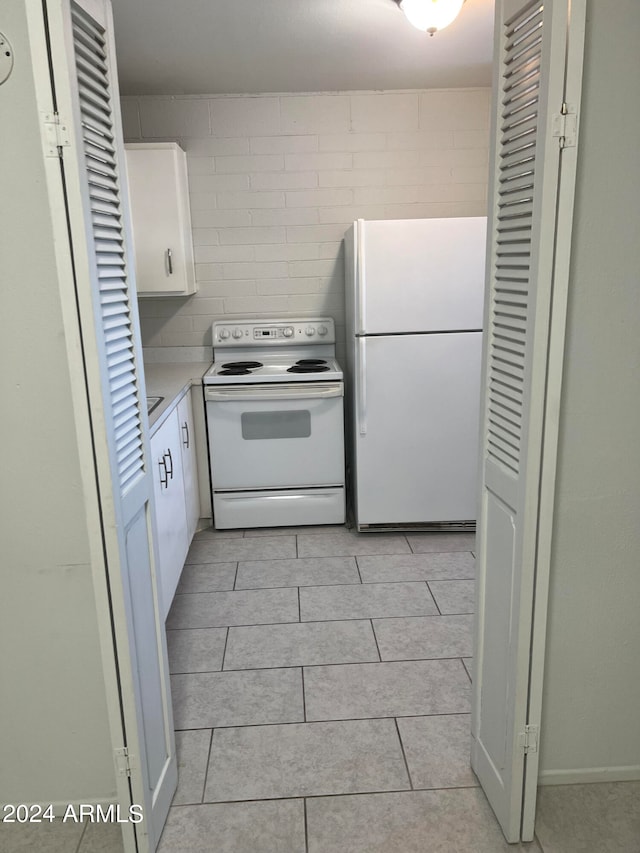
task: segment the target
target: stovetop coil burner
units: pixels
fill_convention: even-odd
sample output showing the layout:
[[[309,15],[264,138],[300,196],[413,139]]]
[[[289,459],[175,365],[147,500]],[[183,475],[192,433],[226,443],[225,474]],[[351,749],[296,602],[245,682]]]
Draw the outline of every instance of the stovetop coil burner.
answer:
[[[318,366],[327,364],[326,359],[312,358],[298,359],[295,364],[297,366],[305,366],[309,365]]]
[[[331,370],[328,364],[302,364],[298,363],[286,369],[288,373],[298,373],[302,374],[309,373],[325,372]]]
[[[237,368],[228,368],[219,370],[219,375],[227,375],[231,376],[238,375],[250,375],[252,371],[250,369],[242,368]]]
[[[259,368],[263,366],[262,362],[256,361],[236,361],[222,364],[222,369],[250,369]]]

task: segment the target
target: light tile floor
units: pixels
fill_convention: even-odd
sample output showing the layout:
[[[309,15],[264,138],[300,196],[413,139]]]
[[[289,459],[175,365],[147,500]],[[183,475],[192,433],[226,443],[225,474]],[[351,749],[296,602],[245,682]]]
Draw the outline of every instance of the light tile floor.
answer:
[[[157,853],[507,853],[512,850],[554,853],[640,853],[640,783],[542,788],[538,802],[537,840],[527,845],[507,845],[468,763],[474,562],[473,534],[356,534],[343,527],[198,532],[193,542],[167,625],[180,782]],[[1,853],[122,853],[118,825],[31,827],[0,825]]]
[[[475,558],[473,534],[356,534],[344,527],[201,531],[194,540],[168,623],[180,781],[158,853],[270,853],[497,853],[512,850],[563,853],[576,829],[558,816],[556,789],[544,789],[540,799],[540,838],[528,845],[507,845],[468,763]],[[640,853],[640,846],[623,846],[635,827],[631,825],[575,850]]]
[[[473,535],[447,535],[359,534],[337,527],[244,531],[201,531],[194,540],[167,624],[180,777],[179,786],[159,851],[206,851],[220,832],[220,849],[243,853],[273,849],[281,851],[374,850],[394,852],[441,850],[438,825],[472,810],[475,819],[454,842],[459,850],[507,850],[468,764],[470,695],[471,682],[463,660],[472,654],[471,636],[474,572]],[[398,804],[397,822],[412,821],[412,832],[380,833],[366,813],[394,810]],[[331,837],[327,812],[334,812],[345,831]],[[475,846],[464,847],[467,835]]]

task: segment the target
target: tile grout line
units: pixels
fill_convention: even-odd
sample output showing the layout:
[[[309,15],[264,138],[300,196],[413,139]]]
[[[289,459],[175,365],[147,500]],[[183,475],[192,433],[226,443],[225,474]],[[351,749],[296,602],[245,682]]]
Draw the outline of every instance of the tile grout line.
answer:
[[[318,588],[352,586],[373,586],[379,584],[393,584],[424,583],[435,582],[442,583],[468,581],[474,582],[476,577],[458,577],[448,578],[410,578],[391,580],[383,580],[365,581],[361,580],[359,584],[352,581],[336,582],[321,584],[315,583],[298,585],[306,588]],[[294,587],[290,584],[280,584],[282,585],[246,587],[223,589],[202,590],[182,592],[176,592],[175,596],[185,595],[214,594],[221,592],[244,592],[279,589],[288,589]]]
[[[279,626],[296,625],[328,624],[340,622],[361,622],[374,620],[406,619],[455,618],[462,616],[474,616],[473,612],[466,613],[428,614],[419,614],[407,616],[392,615],[388,616],[383,615],[344,617],[337,619],[315,619],[300,621],[291,620],[287,621],[250,623],[246,624],[218,625],[189,625],[180,627],[172,626],[166,630],[171,631],[201,630],[212,629],[219,629],[227,627],[246,628],[275,627]]]
[[[458,711],[456,712],[417,713],[383,716],[372,716],[340,718],[327,718],[310,720],[306,719],[281,722],[266,722],[238,723],[222,725],[182,728],[175,729],[176,732],[193,732],[213,729],[224,731],[232,729],[257,728],[267,728],[303,725],[313,725],[329,723],[343,723],[380,721],[406,719],[426,719],[434,717],[471,717],[471,711]]]
[[[460,660],[469,680],[472,685],[473,683],[472,678],[468,668],[464,662],[464,658],[461,657]]]
[[[288,801],[298,799],[318,799],[346,797],[366,797],[371,795],[388,794],[410,794],[416,792],[464,790],[479,790],[481,786],[477,785],[455,785],[457,786],[439,787],[397,788],[352,791],[344,792],[314,793],[303,796],[294,794],[283,796],[229,800],[207,800],[201,805],[211,805],[245,803],[259,803]],[[171,808],[193,807],[194,804],[179,804]]]
[[[404,746],[400,732],[397,717],[394,717],[394,722],[399,741],[407,775],[409,782],[411,790],[414,790],[414,786],[407,760]]]
[[[220,671],[224,671],[224,665],[227,647],[229,635],[230,628],[228,625],[226,631],[225,642],[223,652],[221,663]]]
[[[305,687],[304,666],[299,667],[301,671],[302,687],[303,711],[303,722],[307,722],[306,702]]]
[[[85,836],[87,831],[88,824],[87,822],[84,826],[79,838],[77,845],[75,849],[74,853],[79,853],[81,847]]]
[[[315,667],[344,666],[355,666],[382,663],[414,663],[440,661],[462,661],[461,655],[444,657],[420,658],[400,658],[346,661],[314,663],[301,663],[264,666],[252,666],[241,668],[231,668],[223,670],[210,670],[192,673],[172,673],[172,675],[205,674],[207,673],[211,674],[235,672],[267,671],[285,669],[296,669],[303,665],[308,668]],[[470,654],[464,657],[472,657]]]
[[[209,766],[211,763],[211,752],[213,749],[213,731],[215,727],[213,725],[211,728],[211,736],[209,739],[209,750],[207,753],[207,762],[205,766],[204,775],[204,781],[202,784],[202,798],[200,801],[201,804],[204,803],[204,794],[207,789],[207,781],[209,777]]]
[[[363,553],[338,552],[334,553],[308,554],[301,555],[297,552],[295,556],[288,555],[284,556],[251,557],[240,557],[240,562],[270,562],[282,560],[339,558],[360,557],[407,557],[411,556],[428,557],[433,555],[474,553],[469,551],[446,551],[442,552],[430,551],[419,552],[394,551],[382,554],[373,552]],[[238,558],[227,557],[223,559],[210,559],[205,561],[185,562],[184,567],[191,566],[213,565],[236,562]],[[241,541],[260,542],[258,537],[247,540],[228,540],[231,541]]]
[[[236,591],[236,587],[239,569],[239,561],[236,561],[236,566],[235,570],[233,586],[231,591]]]
[[[270,562],[276,560],[311,559],[318,559],[342,557],[346,558],[359,556],[364,557],[405,557],[412,556],[427,557],[431,555],[474,553],[466,549],[462,549],[447,551],[395,551],[380,553],[373,552],[357,554],[345,552],[299,555],[298,550],[298,536],[293,536],[296,540],[296,557],[288,556],[252,558],[242,557],[238,559],[243,562]],[[224,559],[211,559],[204,561],[185,562],[184,566],[207,565],[237,562],[231,556]],[[259,542],[261,537],[253,537],[242,541]],[[276,537],[282,540],[286,537]],[[226,541],[240,541],[236,539]]]
[[[361,573],[357,555],[354,555],[354,559],[356,567],[360,581],[360,584],[363,585],[363,581]]]
[[[379,662],[382,662],[382,659],[378,642],[378,639],[375,631],[375,627],[373,623],[373,619],[370,619],[370,620],[372,631],[374,638],[379,659]]]
[[[457,661],[461,662],[464,668],[464,658],[473,656],[454,656],[419,658],[396,658],[386,661],[372,660],[339,661],[331,663],[307,663],[285,664],[262,667],[254,667],[235,669],[186,670],[182,672],[172,670],[171,675],[192,675],[219,674],[233,672],[260,672],[287,669],[297,669],[301,667],[309,668],[314,667],[365,666],[380,663],[409,663]]]
[[[430,586],[428,581],[425,581],[426,586],[429,593],[438,611],[438,615],[443,616],[442,611],[441,611],[436,598]]]
[[[304,822],[305,842],[305,853],[309,853],[308,825],[307,804],[307,799],[305,796],[303,799]]]
[[[301,607],[300,592],[300,588],[298,585],[297,589],[298,611],[298,620],[301,624],[302,623],[301,616]]]

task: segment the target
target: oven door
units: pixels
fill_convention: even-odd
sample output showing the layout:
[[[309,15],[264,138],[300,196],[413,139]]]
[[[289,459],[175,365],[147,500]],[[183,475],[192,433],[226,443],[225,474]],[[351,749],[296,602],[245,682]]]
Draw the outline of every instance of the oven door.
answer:
[[[212,386],[205,387],[205,395],[213,491],[239,489],[265,489],[339,485],[344,483],[343,382],[320,383],[276,383],[268,385]]]

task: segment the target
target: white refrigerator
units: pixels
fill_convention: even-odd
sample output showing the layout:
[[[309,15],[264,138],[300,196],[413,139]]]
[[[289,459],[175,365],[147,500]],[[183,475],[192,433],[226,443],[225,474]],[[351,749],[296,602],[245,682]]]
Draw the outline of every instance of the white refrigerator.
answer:
[[[352,511],[358,530],[410,527],[453,529],[474,524],[476,516],[476,484],[478,453],[482,323],[485,268],[486,217],[355,222],[345,236],[347,347],[348,462]]]

